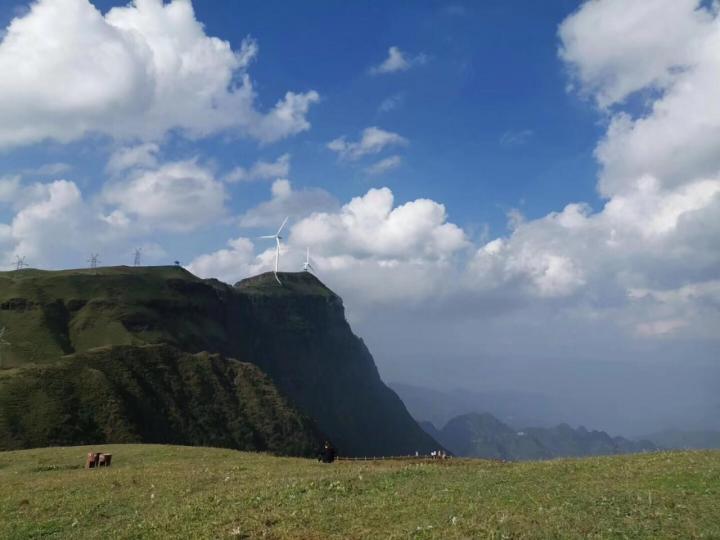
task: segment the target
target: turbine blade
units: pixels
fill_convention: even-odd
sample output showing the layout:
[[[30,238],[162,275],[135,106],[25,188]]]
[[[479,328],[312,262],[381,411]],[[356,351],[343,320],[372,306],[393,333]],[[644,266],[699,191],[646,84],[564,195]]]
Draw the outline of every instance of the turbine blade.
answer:
[[[275,277],[275,278],[280,285],[282,285],[282,284],[276,272],[275,275],[274,273]]]
[[[272,239],[277,237],[274,235],[267,235],[265,236],[260,236],[256,238],[263,239]]]
[[[287,216],[278,230],[276,236],[279,236],[282,230],[286,224],[289,218],[289,215],[288,218]]]
[[[279,238],[276,237],[276,243],[277,241],[276,248],[275,271],[276,275],[277,273],[279,268],[280,248],[280,242]],[[277,274],[276,277],[277,279]]]

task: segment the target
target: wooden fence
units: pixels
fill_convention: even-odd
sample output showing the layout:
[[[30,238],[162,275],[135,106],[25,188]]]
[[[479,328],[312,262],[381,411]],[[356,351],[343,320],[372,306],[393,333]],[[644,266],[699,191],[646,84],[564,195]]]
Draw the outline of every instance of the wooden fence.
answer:
[[[358,457],[341,457],[335,458],[339,461],[368,461],[391,460],[439,460],[452,458],[448,455],[444,456],[418,455],[408,455],[406,456],[402,456]]]

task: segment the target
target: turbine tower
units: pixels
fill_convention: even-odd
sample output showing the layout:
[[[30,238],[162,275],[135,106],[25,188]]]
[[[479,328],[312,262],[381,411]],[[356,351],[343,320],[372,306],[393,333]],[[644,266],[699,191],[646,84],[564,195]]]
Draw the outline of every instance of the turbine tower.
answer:
[[[3,326],[0,330],[0,368],[2,368],[2,347],[8,346],[8,347],[12,345],[9,342],[5,340],[4,336],[6,331],[6,327]]]
[[[28,267],[28,265],[25,261],[25,256],[19,257],[21,256],[16,256],[17,261],[16,264],[16,270],[22,270],[23,268]]]
[[[280,234],[287,222],[289,218],[289,216],[285,218],[285,219],[275,235],[262,236],[258,238],[265,239],[275,239],[276,243],[276,252],[274,272],[275,277],[279,284],[283,285],[282,284],[278,276],[279,266],[280,250],[282,237]]]
[[[136,266],[136,267],[141,265],[141,254],[142,248],[138,248],[135,250],[134,261],[134,266]]]
[[[303,264],[303,270],[306,272],[314,271],[314,269],[310,261],[309,247],[307,247],[306,250],[306,260]]]
[[[96,269],[99,261],[99,254],[95,253],[93,253],[88,260],[90,264],[90,268],[95,269]]]

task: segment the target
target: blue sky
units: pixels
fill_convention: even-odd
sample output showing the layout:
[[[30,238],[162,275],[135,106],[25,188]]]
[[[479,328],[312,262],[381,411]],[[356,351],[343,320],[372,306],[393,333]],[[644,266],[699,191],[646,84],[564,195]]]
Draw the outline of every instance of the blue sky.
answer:
[[[273,268],[273,245],[259,239],[289,215],[280,268],[298,271],[310,247],[319,278],[343,296],[352,327],[368,342],[384,378],[446,388],[497,385],[557,395],[557,377],[567,377],[566,409],[591,416],[596,425],[631,433],[679,424],[718,427],[717,359],[720,355],[720,100],[720,21],[717,4],[695,0],[492,1],[482,2],[240,2],[39,0],[32,4],[0,0],[0,262],[8,270],[22,254],[32,266],[49,269],[84,266],[90,252],[99,253],[102,264],[130,264],[135,248],[142,247],[144,264],[167,264],[177,260],[199,277],[216,277],[229,283]],[[671,397],[661,376],[652,385],[638,379],[650,366],[680,381]],[[609,394],[617,407],[637,410],[637,416],[602,415]],[[659,410],[639,405],[663,402]]]
[[[424,197],[444,202],[453,221],[481,236],[487,224],[495,235],[505,231],[508,210],[518,207],[529,217],[539,217],[569,201],[582,200],[596,206],[594,145],[602,129],[599,116],[591,104],[566,91],[567,73],[557,54],[557,26],[579,3],[557,2],[541,7],[535,2],[450,4],[431,2],[379,6],[331,2],[300,4],[278,2],[196,3],[195,12],[208,34],[228,41],[236,50],[247,35],[256,39],[261,50],[251,72],[261,107],[270,107],[288,91],[317,90],[322,101],[307,115],[313,129],[296,136],[268,145],[223,133],[190,143],[181,136],[169,136],[163,150],[167,157],[194,155],[214,162],[219,170],[251,165],[257,159],[273,160],[286,152],[292,155],[292,179],[294,186],[319,186],[344,201],[372,187],[390,186],[399,202]],[[6,153],[3,160],[8,173],[29,169],[40,163],[61,162],[73,165],[73,177],[91,192],[102,185],[104,168],[111,145],[105,136],[66,145],[43,143]],[[411,142],[402,152],[403,165],[376,177],[364,171],[376,155],[354,163],[342,163],[325,145],[340,135],[353,137],[370,124],[400,134]],[[407,71],[376,76],[367,71],[386,57],[389,46],[397,46],[411,55],[427,54],[429,61]],[[231,208],[237,214],[268,197],[268,183],[238,186],[232,193]],[[206,247],[219,248],[226,240],[207,238],[207,231],[201,231],[197,243],[187,244],[177,256],[187,260]],[[3,19],[21,10],[17,2],[2,2]],[[122,2],[95,2],[103,13]],[[380,110],[386,99],[397,103],[391,111]]]

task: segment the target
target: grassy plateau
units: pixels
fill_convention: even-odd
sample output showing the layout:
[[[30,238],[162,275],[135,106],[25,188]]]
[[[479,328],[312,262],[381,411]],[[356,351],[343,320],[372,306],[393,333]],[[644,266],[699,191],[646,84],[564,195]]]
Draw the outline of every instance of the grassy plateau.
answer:
[[[720,538],[720,451],[675,452],[520,463],[457,459],[442,461],[343,461],[327,465],[311,460],[208,448],[152,445],[110,445],[104,446],[51,448],[0,453],[0,538],[323,538]],[[88,450],[112,452],[112,468],[88,471],[82,468]]]

